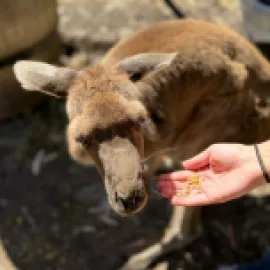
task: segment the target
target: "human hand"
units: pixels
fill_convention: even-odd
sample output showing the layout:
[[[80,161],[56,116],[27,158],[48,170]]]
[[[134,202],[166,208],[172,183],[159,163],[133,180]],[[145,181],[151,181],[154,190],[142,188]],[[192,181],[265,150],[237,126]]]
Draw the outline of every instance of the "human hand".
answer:
[[[249,146],[240,144],[214,144],[204,151],[192,158],[183,162],[184,170],[158,176],[157,186],[161,195],[171,200],[172,205],[180,205],[191,206],[204,205],[216,203],[221,203],[242,196],[261,184],[265,183],[259,163],[253,146]],[[182,191],[187,181],[193,174],[198,174],[200,178],[200,190],[192,191],[186,196],[177,196],[177,193]]]

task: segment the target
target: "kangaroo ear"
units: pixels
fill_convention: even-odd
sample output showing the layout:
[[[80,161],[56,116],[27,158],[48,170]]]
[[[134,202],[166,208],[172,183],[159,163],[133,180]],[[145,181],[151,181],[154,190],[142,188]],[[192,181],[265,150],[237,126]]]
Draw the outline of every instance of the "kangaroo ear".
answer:
[[[30,61],[22,60],[24,61],[19,61],[14,64],[13,69],[16,78],[25,90],[34,91],[40,91],[53,96],[65,98],[67,94],[68,88],[72,80],[76,75],[77,71],[67,68],[54,66],[46,63],[34,61]]]
[[[116,68],[118,68],[125,71],[129,75],[131,80],[134,81],[140,80],[141,78],[149,72],[162,68],[163,68],[170,65],[173,60],[174,60],[178,53],[141,53],[143,54],[139,54],[129,57],[128,57],[122,60],[116,64]]]

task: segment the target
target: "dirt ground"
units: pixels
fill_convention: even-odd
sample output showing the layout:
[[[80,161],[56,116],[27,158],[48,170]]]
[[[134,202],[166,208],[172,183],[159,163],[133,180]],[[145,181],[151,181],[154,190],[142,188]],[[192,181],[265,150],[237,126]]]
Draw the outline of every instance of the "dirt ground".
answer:
[[[122,218],[115,214],[108,205],[103,185],[95,168],[85,168],[72,161],[67,152],[64,130],[66,122],[64,103],[49,98],[27,115],[18,119],[0,125],[0,234],[10,257],[20,269],[33,270],[60,270],[119,269],[129,256],[159,240],[170,218],[171,208],[168,202],[160,197],[153,191],[149,204],[142,212],[132,217]],[[223,264],[233,264],[251,261],[260,257],[270,250],[270,197],[257,199],[245,197],[222,205],[204,207],[202,213],[203,232],[197,239],[187,246],[163,257],[155,264],[168,263],[168,269],[202,269],[212,270]],[[65,51],[70,56],[74,48],[65,46]],[[263,50],[270,49],[266,45]],[[153,178],[153,188],[155,183]]]
[[[149,204],[143,212],[133,217],[127,218],[119,217],[111,211],[107,203],[103,187],[95,168],[84,168],[74,163],[67,154],[63,131],[66,121],[63,103],[48,100],[28,116],[10,123],[2,124],[0,128],[0,205],[1,233],[5,247],[13,260],[22,269],[118,269],[128,256],[159,239],[168,221],[171,209],[167,201],[153,193]],[[264,198],[259,200],[244,198],[223,205],[212,207],[206,207],[203,212],[203,220],[204,230],[203,235],[186,248],[169,255],[162,259],[172,264],[172,269],[186,265],[185,269],[215,269],[216,265],[223,263],[232,263],[256,259],[269,249],[270,241],[270,198]]]
[[[21,269],[63,269],[67,270],[100,269],[118,269],[129,256],[159,239],[170,217],[171,209],[167,201],[161,198],[154,191],[148,205],[141,213],[133,217],[123,218],[116,215],[108,206],[103,186],[95,168],[84,168],[74,163],[67,154],[63,131],[66,123],[63,103],[49,99],[28,116],[0,126],[0,205],[1,233],[4,244],[10,256]],[[204,230],[202,235],[188,246],[165,256],[162,260],[170,264],[170,269],[214,269],[221,264],[230,264],[249,261],[261,257],[270,247],[270,198],[255,199],[243,198],[223,205],[207,207],[203,209],[202,217]]]

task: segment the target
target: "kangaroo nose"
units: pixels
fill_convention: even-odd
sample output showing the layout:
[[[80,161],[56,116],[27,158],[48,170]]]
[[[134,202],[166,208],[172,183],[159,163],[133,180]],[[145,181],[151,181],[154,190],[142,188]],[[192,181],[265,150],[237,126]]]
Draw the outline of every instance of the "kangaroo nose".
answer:
[[[145,200],[146,195],[144,191],[138,190],[136,191],[134,191],[131,193],[126,197],[120,196],[116,194],[116,200],[121,203],[126,212],[131,212],[137,210],[142,204]]]

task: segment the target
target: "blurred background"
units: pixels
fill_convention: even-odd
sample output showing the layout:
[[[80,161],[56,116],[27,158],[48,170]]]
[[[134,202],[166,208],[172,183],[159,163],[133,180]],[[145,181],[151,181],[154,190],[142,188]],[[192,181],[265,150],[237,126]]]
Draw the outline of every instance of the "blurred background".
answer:
[[[0,259],[5,256],[4,249],[19,269],[39,270],[54,269],[76,270],[91,269],[118,269],[133,254],[159,240],[170,218],[171,208],[167,201],[153,193],[150,201],[146,208],[138,215],[122,219],[112,211],[108,205],[103,185],[95,168],[85,168],[73,162],[67,154],[65,135],[66,119],[64,103],[41,94],[23,92],[15,79],[11,69],[14,62],[21,59],[33,59],[76,68],[93,65],[120,39],[130,35],[142,27],[158,21],[186,17],[203,19],[233,28],[254,42],[263,53],[270,58],[270,6],[262,6],[270,1],[234,0],[135,0],[0,0],[0,25],[1,29],[0,46],[0,228],[3,250],[0,254]],[[184,248],[168,254],[155,263],[155,269],[217,269],[223,266],[251,262],[264,256],[270,250],[270,201],[268,197],[257,199],[243,198],[222,205],[205,207],[202,214],[203,234]]]

